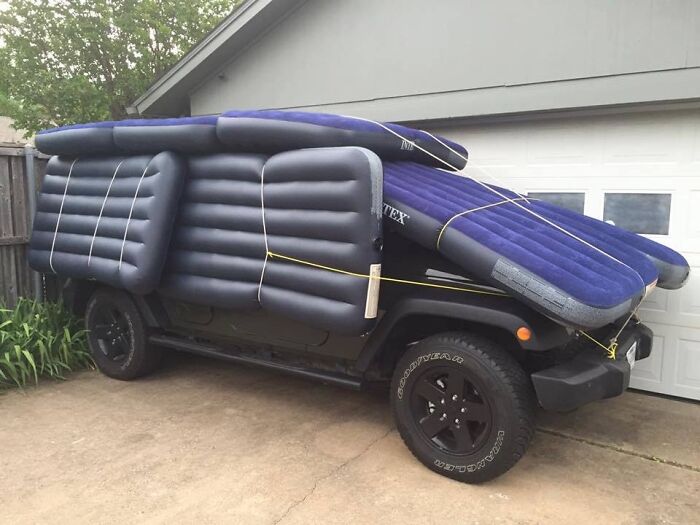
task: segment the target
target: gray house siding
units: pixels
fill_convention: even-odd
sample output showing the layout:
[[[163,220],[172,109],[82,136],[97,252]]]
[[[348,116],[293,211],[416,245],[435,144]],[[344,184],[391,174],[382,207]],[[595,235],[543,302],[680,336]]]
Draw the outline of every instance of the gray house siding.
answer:
[[[259,38],[230,58],[229,62],[190,92],[191,114],[215,113],[228,108],[300,108],[350,113],[390,120],[419,120],[657,102],[700,99],[700,1],[611,0],[446,0],[431,2],[412,0],[308,0]]]

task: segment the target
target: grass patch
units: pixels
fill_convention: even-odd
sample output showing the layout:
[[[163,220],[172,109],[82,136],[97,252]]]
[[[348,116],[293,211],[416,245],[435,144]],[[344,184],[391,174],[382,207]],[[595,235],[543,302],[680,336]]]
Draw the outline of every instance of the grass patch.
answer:
[[[0,309],[0,389],[25,386],[32,383],[37,384],[40,378],[64,379],[66,373],[83,368],[95,367],[88,350],[86,333],[80,321],[69,312],[60,303],[40,302],[21,298],[14,309]]]

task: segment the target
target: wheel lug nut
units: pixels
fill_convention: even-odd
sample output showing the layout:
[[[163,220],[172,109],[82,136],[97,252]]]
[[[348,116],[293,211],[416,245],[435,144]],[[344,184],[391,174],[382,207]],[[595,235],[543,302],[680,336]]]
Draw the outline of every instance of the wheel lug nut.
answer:
[[[455,424],[459,425],[459,419],[456,419],[454,420]]]
[[[445,400],[443,397],[440,402],[442,403],[440,404],[445,404]]]
[[[465,413],[466,412],[466,408],[464,407],[462,407],[461,410],[462,413]]]
[[[452,396],[452,400],[455,401],[459,398],[458,397],[456,394]]]

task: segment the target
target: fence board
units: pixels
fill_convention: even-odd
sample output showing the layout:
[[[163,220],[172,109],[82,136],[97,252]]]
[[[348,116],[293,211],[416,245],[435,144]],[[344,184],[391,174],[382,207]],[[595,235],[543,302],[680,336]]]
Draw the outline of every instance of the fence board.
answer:
[[[14,236],[14,230],[13,226],[11,190],[10,157],[3,155],[0,159],[0,238]]]
[[[29,216],[28,212],[27,193],[27,186],[25,172],[25,159],[22,157],[9,157],[10,170],[12,210],[13,218],[13,226],[15,236],[26,237],[28,233]]]
[[[2,303],[8,306],[14,306],[18,297],[17,268],[15,253],[17,246],[5,246],[0,248],[0,278],[2,281],[3,288]]]
[[[28,242],[31,231],[30,224],[29,198],[26,174],[26,161],[24,148],[4,147],[0,148],[0,303],[12,307],[21,296],[34,297],[36,286],[48,289],[47,299],[57,299],[57,284],[53,278],[46,279],[46,283],[42,282],[37,283],[27,262]],[[39,188],[46,168],[47,156],[34,157],[36,187]]]

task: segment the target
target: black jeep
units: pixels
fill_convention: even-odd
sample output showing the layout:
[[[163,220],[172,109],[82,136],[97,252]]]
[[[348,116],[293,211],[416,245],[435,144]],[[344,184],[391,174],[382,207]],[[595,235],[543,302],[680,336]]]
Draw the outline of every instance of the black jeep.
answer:
[[[500,294],[461,293],[461,287],[498,293],[497,289],[474,280],[445,258],[389,232],[385,239],[384,273],[397,279],[381,283],[378,321],[369,333],[356,337],[340,336],[263,310],[247,311],[218,309],[169,299],[157,293],[140,296],[85,280],[66,280],[63,298],[73,311],[85,317],[91,352],[101,372],[116,379],[131,380],[153,371],[168,348],[274,369],[355,389],[390,384],[391,407],[399,432],[412,453],[430,469],[463,482],[483,482],[508,471],[525,452],[533,435],[536,403],[547,410],[568,411],[592,401],[620,395],[628,386],[632,365],[650,354],[652,333],[634,318],[618,335],[615,355],[514,299]],[[597,341],[606,341],[619,332],[626,319],[587,334]],[[435,283],[442,287],[416,286],[396,281]]]

